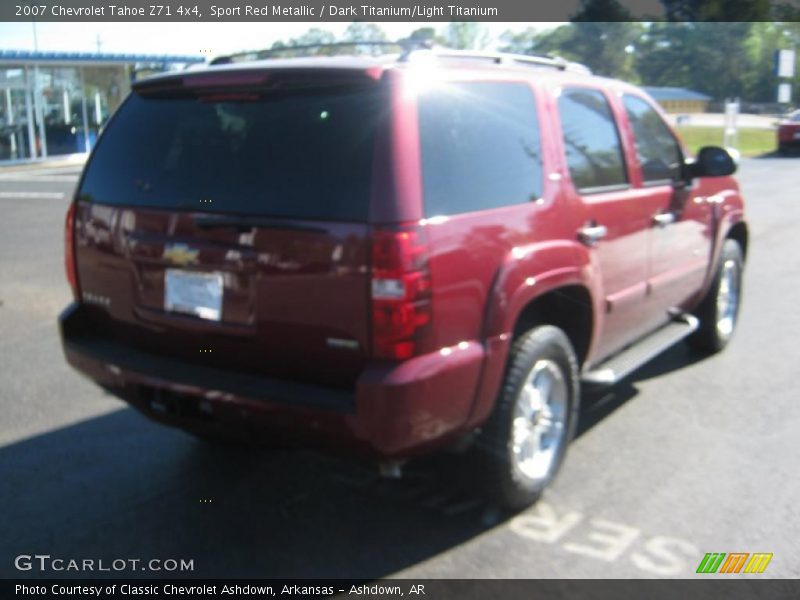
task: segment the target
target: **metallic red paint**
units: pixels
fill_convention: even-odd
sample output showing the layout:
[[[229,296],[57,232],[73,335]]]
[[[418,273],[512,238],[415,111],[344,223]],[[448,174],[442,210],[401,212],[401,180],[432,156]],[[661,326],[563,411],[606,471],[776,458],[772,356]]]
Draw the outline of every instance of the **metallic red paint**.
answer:
[[[229,230],[198,232],[190,214],[77,204],[75,241],[79,280],[84,291],[112,302],[95,307],[87,295],[82,298],[97,327],[148,352],[169,354],[202,365],[197,353],[202,343],[215,346],[208,365],[303,380],[353,392],[352,411],[336,412],[190,386],[121,368],[75,350],[65,338],[65,353],[70,364],[156,419],[198,431],[208,427],[251,432],[260,439],[275,435],[329,442],[384,456],[405,456],[450,442],[481,424],[489,416],[500,388],[515,325],[530,303],[567,286],[583,288],[591,301],[591,328],[585,364],[593,364],[660,323],[671,305],[691,309],[708,287],[722,242],[735,226],[743,226],[743,203],[733,178],[701,179],[684,189],[644,186],[627,117],[618,97],[621,92],[643,96],[635,86],[572,74],[537,69],[476,65],[437,70],[436,82],[475,80],[523,81],[532,87],[540,117],[544,182],[542,196],[532,203],[433,219],[424,219],[421,165],[413,64],[337,66],[337,77],[367,78],[385,84],[390,91],[388,127],[376,139],[369,224],[306,223],[324,230],[313,234],[257,229],[248,240]],[[419,343],[420,355],[401,362],[374,360],[371,347],[369,263],[372,228],[412,222],[424,229],[432,290],[432,321]],[[588,86],[604,91],[619,126],[631,184],[624,189],[581,197],[572,184],[564,157],[555,95],[565,86]],[[198,267],[225,271],[231,282],[224,323],[211,323],[161,312],[165,245],[183,240],[199,250]],[[134,390],[166,390],[195,403],[207,402],[212,420],[187,420],[157,413]],[[590,248],[578,241],[577,230],[594,221],[608,227],[608,236]],[[355,341],[357,350],[335,352],[325,345],[330,336]],[[182,74],[185,85],[215,85],[229,75],[222,73],[205,80]],[[677,222],[660,230],[652,218],[666,211],[674,212]],[[305,72],[312,78],[323,71],[323,58]],[[276,73],[266,69],[262,75],[246,73],[262,84]],[[151,87],[170,85],[162,79]]]

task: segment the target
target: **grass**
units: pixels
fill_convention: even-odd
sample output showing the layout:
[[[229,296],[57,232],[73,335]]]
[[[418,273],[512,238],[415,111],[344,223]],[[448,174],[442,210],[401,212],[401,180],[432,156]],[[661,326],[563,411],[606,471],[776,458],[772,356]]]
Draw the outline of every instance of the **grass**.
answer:
[[[775,152],[777,144],[775,131],[766,129],[739,128],[738,133],[738,142],[736,146],[743,156],[756,156]],[[682,126],[677,128],[688,149],[695,154],[700,147],[712,145],[721,146],[723,142],[723,127],[702,127]]]

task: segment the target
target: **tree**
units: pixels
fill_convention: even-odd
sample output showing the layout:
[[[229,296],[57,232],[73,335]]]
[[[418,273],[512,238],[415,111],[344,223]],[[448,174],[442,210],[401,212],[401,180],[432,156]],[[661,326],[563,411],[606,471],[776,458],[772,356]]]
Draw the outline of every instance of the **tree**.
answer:
[[[388,40],[387,36],[380,26],[374,23],[353,22],[346,29],[343,36],[343,41],[354,42],[384,42]],[[378,55],[383,53],[385,49],[378,45],[374,45],[364,44],[355,46],[356,53]]]
[[[579,60],[578,56],[574,51],[574,24],[568,24],[540,33],[533,33],[527,48],[519,51],[526,54],[552,54],[561,56],[574,60]],[[525,44],[525,40],[522,38],[517,40],[517,43]]]
[[[633,53],[644,31],[644,26],[637,22],[606,22],[578,21],[539,34],[531,28],[517,34],[507,33],[500,37],[504,43],[503,51],[527,54],[540,54],[555,55],[584,64],[598,74],[634,81],[638,80]],[[575,16],[581,18],[590,18],[592,14],[585,12]]]
[[[689,22],[706,21],[734,21],[745,22],[768,21],[771,17],[771,0],[661,0],[668,21],[685,21]]]
[[[289,41],[288,46],[295,46],[318,45],[322,47],[298,51],[300,55],[304,56],[325,55],[332,55],[336,53],[335,48],[325,47],[328,44],[332,44],[336,42],[336,37],[332,32],[315,27],[308,30],[301,35]]]
[[[636,22],[611,22],[576,21],[569,51],[577,60],[590,68],[593,72],[601,75],[633,81],[639,80],[634,65],[633,53],[643,33],[643,24]]]
[[[693,86],[692,69],[693,69],[691,31],[687,24],[661,23],[652,23],[641,38],[635,60],[635,67],[642,84],[651,86],[691,88]]]
[[[448,25],[445,37],[449,46],[456,49],[482,49],[488,45],[490,38],[487,30],[478,23],[474,22],[453,22]]]
[[[578,61],[591,68],[594,73],[629,80],[637,80],[632,53],[644,30],[643,25],[633,21],[633,15],[617,0],[582,0],[580,8],[572,17],[573,33],[570,42],[570,53],[577,57]]]
[[[534,27],[529,27],[520,32],[515,32],[508,30],[501,34],[499,38],[502,44],[501,51],[522,54],[530,53],[534,47],[537,39],[539,35]]]
[[[778,79],[774,71],[772,62],[775,53],[781,46],[783,30],[780,24],[768,22],[759,22],[752,25],[750,33],[744,43],[744,50],[750,63],[754,66],[742,74],[743,85],[746,99],[752,102],[770,102],[775,100]]]
[[[569,19],[573,22],[629,22],[633,21],[633,14],[617,0],[581,0],[580,9]]]
[[[695,22],[691,23],[661,23],[653,24],[647,34],[637,65],[638,70],[643,82],[648,85],[654,85],[684,87],[705,93],[719,100],[729,97],[746,97],[747,88],[745,83],[751,70],[760,68],[746,50],[745,41],[750,35],[753,24],[734,22]]]
[[[420,42],[428,42],[442,45],[446,43],[446,41],[442,36],[438,35],[435,28],[431,27],[423,27],[414,30],[407,38],[409,41]]]

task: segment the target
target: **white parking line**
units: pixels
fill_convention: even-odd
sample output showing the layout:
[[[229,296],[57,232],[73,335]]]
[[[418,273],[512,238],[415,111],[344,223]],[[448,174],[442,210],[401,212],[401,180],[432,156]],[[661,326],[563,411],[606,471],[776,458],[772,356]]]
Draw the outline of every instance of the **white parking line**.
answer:
[[[0,192],[0,198],[24,198],[47,199],[61,199],[65,196],[65,192]]]

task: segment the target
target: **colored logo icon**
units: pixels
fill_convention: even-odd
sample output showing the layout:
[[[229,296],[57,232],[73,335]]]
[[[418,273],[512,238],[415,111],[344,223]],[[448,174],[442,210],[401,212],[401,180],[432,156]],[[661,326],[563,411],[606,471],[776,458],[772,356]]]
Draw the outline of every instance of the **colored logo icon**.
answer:
[[[759,574],[765,571],[773,556],[773,553],[706,553],[696,570],[697,573],[706,574],[729,574],[746,573]]]

